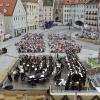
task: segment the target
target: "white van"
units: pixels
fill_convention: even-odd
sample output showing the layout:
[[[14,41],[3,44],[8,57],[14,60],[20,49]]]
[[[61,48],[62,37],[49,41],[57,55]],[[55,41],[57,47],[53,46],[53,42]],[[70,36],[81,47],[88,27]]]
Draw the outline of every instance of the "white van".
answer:
[[[4,37],[4,41],[5,41],[12,38],[11,34],[5,34]]]

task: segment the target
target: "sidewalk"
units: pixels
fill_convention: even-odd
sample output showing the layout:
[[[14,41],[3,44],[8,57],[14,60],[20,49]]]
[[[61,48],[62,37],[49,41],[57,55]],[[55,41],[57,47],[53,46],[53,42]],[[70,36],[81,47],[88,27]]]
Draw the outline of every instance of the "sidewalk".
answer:
[[[16,58],[10,57],[5,55],[1,55],[3,56],[0,56],[0,85],[4,79],[9,71],[10,71],[13,66],[17,60]]]

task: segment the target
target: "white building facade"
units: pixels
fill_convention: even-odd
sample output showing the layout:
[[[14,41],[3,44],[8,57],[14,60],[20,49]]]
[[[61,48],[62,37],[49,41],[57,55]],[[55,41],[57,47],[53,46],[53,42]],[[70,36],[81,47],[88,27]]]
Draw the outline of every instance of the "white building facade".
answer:
[[[99,1],[98,10],[98,31],[100,31],[100,3]],[[99,35],[100,35],[100,34],[99,33]]]
[[[2,42],[4,38],[5,31],[4,22],[4,16],[1,12],[0,14],[0,42]]]
[[[77,3],[77,4],[73,6],[75,6],[74,13],[75,11],[74,16],[75,16],[74,20],[74,24],[73,22],[74,26],[74,27],[78,27],[75,23],[76,21],[80,21],[84,23],[85,17],[84,19],[85,15],[85,11],[84,7],[85,7],[84,3]]]
[[[44,27],[45,22],[44,17],[44,15],[43,4],[43,0],[38,0],[39,12],[39,27]]]
[[[38,2],[31,1],[27,1],[25,6],[26,6],[27,22],[28,26],[28,31],[31,31],[35,29],[39,28],[39,7]]]
[[[64,4],[63,7],[63,24],[65,25],[70,24],[75,27],[76,27],[75,21],[76,23],[76,21],[80,21],[84,22],[84,11],[85,13],[84,8],[84,4],[80,4],[76,3],[78,4]]]
[[[26,12],[22,3],[21,0],[17,0],[17,2],[12,16],[12,21],[13,23],[12,24],[14,31],[15,36],[21,33],[25,33],[27,31],[27,27],[26,16]]]
[[[98,6],[99,5],[95,3],[91,4],[93,3],[89,3],[85,5],[85,24],[89,25],[88,26],[88,30],[89,29],[93,31],[97,31],[99,26],[98,25],[100,24],[98,23],[99,21],[98,17],[99,18]]]
[[[87,27],[87,29],[90,29],[92,31],[100,31],[100,1],[98,0],[85,0],[87,1],[83,0],[85,1],[79,0],[81,1],[77,1],[77,3],[73,2],[75,3],[66,2],[68,3],[65,2],[63,6],[63,24],[66,25],[69,23],[70,23],[75,27],[79,27],[74,23],[77,21],[82,21]]]
[[[26,26],[27,28],[26,19],[26,13],[21,1],[22,0],[6,0],[5,4],[6,2],[5,6],[7,3],[8,6],[2,9],[6,12],[4,12],[5,17],[4,15],[5,29],[5,34],[11,34],[14,38],[14,36],[18,36],[19,34],[24,33],[27,31]],[[0,3],[4,3],[2,2],[4,1],[0,2]]]
[[[42,7],[44,8],[44,21],[46,22],[53,21],[53,6],[46,6]]]
[[[63,24],[65,25],[69,23],[71,23],[72,19],[72,5],[70,4],[66,4],[64,5],[63,6]]]

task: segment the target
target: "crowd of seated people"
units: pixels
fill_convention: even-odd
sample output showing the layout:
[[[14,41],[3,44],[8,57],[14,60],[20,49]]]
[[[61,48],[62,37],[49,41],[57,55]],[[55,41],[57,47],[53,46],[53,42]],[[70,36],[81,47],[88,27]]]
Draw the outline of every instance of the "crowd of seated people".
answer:
[[[22,40],[20,42],[15,44],[19,53],[31,53],[44,52],[45,48],[45,45],[43,39],[43,35],[42,34],[32,33],[34,34],[28,33],[30,34],[25,35],[23,39],[22,37]]]
[[[19,63],[16,67],[12,72],[13,81],[18,82],[20,80],[24,82],[26,82],[31,85],[36,85],[36,83],[40,82],[38,83],[44,82],[48,80],[49,80],[49,78],[53,71],[54,67],[54,63],[53,58],[52,56],[47,56],[49,57],[45,56],[40,57],[42,56],[35,56],[21,55],[19,58]]]
[[[76,34],[76,36],[79,35],[77,36],[81,38],[94,39],[95,40],[99,38],[99,35],[98,34],[94,32],[94,33],[85,32],[81,34]]]
[[[53,40],[55,41],[51,41],[48,43],[50,50],[51,53],[60,52],[58,53],[63,53],[67,50],[66,49],[70,48],[74,50],[76,52],[80,52],[81,48],[81,46],[76,45],[74,42],[66,40],[67,41],[59,41],[61,40],[57,41]]]
[[[66,51],[66,55],[67,55],[66,57],[62,58],[58,56],[57,60],[56,61],[56,65],[55,65],[53,73],[54,77],[55,85],[60,86],[65,86],[65,90],[82,90],[82,89],[85,85],[87,75],[86,77],[86,70],[84,66],[79,60],[78,56],[76,54],[73,50],[73,49],[68,48]],[[61,74],[63,73],[63,69],[65,70],[66,67],[66,74],[65,72],[66,77],[65,79],[65,75],[63,78]]]
[[[50,50],[51,53],[56,53],[56,52],[60,53],[64,53],[66,49],[71,48],[77,52],[80,52],[81,48],[81,46],[77,45],[76,45],[74,41],[70,41],[68,40],[68,36],[65,34],[49,34],[48,36],[49,42],[48,43]]]
[[[7,49],[5,47],[1,49],[0,50],[0,55],[7,53]]]
[[[67,35],[65,34],[48,34],[48,39],[51,40],[67,40]]]
[[[81,90],[83,86],[84,87],[85,86],[86,76],[86,70],[82,63],[80,62],[76,54],[70,49],[68,49],[67,51],[66,49],[67,58],[66,56],[66,61],[67,67],[66,65],[68,72],[67,76],[68,74],[68,78],[66,82],[65,89],[67,90],[72,89],[73,90],[77,90],[75,89]]]

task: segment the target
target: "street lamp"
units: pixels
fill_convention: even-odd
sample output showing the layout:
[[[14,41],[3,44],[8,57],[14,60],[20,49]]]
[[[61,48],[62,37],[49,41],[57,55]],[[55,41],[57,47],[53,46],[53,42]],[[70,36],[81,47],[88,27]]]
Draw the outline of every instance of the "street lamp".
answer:
[[[72,19],[70,19],[69,22],[69,31],[72,25]],[[71,37],[72,33],[70,31],[70,39],[71,41]]]
[[[27,0],[25,0],[25,4],[24,2],[25,6],[26,14],[26,33],[28,33],[28,20],[27,15],[28,17],[27,8]]]

